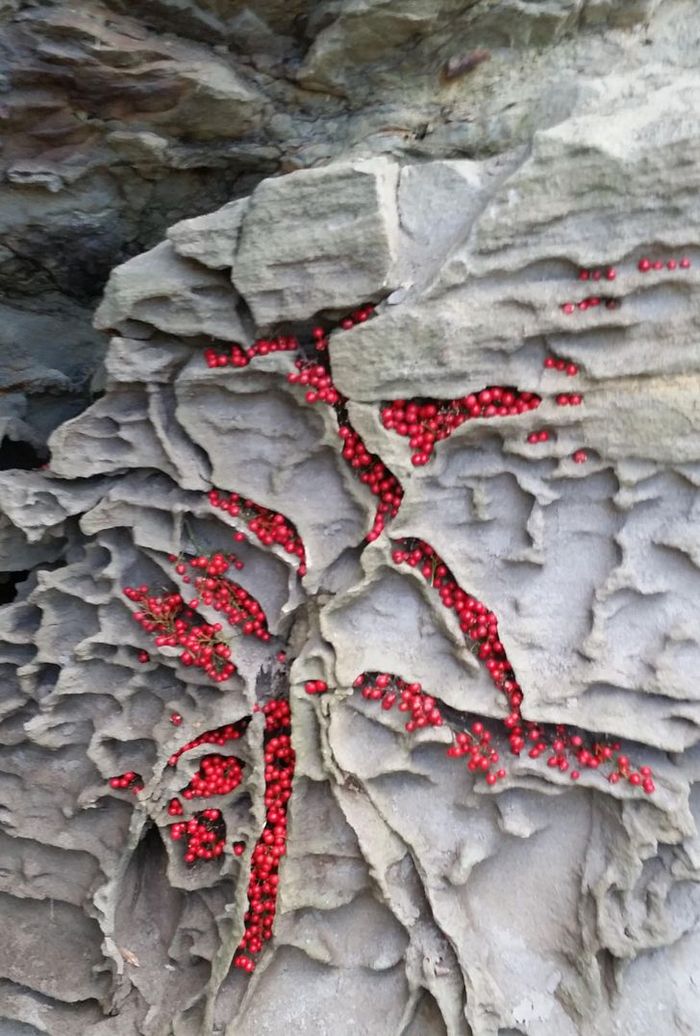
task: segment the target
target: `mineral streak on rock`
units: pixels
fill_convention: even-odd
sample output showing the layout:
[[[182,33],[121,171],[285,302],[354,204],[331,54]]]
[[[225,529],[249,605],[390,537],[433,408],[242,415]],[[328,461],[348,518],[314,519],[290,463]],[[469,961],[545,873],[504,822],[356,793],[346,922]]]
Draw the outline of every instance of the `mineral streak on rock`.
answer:
[[[455,55],[447,61],[442,71],[443,77],[448,81],[467,74],[475,69],[484,62],[490,60],[491,55],[489,51],[482,48],[480,48],[461,55]]]
[[[15,92],[3,96],[11,132],[4,154],[2,283],[15,291],[4,309],[2,366],[2,427],[42,445],[34,401],[49,391],[78,392],[101,341],[85,324],[98,272],[137,252],[112,274],[98,318],[110,333],[103,396],[76,418],[58,412],[47,470],[3,472],[0,481],[0,567],[18,575],[16,599],[0,608],[0,917],[0,1031],[69,1036],[321,1034],[527,1036],[683,1036],[700,1031],[698,858],[698,480],[700,445],[697,332],[700,213],[696,189],[699,13],[693,3],[600,0],[482,4],[356,5],[156,3],[148,8],[115,2],[3,8]],[[468,649],[459,621],[424,576],[391,558],[399,543],[429,542],[459,584],[498,616],[498,634],[522,687],[525,719],[614,736],[637,765],[654,768],[655,794],[586,772],[578,783],[543,758],[501,756],[508,775],[490,786],[448,754],[449,723],[405,731],[406,716],[351,687],[359,672],[421,685],[448,715],[482,715],[494,731],[507,713],[484,668]],[[234,552],[246,567],[235,578],[264,610],[274,646],[252,635],[235,641],[236,674],[220,686],[153,643],[131,616],[124,586],[170,588],[173,556]],[[272,944],[251,977],[229,966],[245,932],[250,856],[266,825],[265,722],[255,707],[289,691],[296,758]],[[333,408],[307,403],[289,350],[256,352],[253,362],[214,369],[202,356],[292,335],[306,341],[315,324],[351,429],[403,487],[400,512],[369,544],[378,499],[344,459]],[[234,751],[246,779],[220,799],[228,846],[218,859],[186,864],[168,806],[203,779],[206,741],[167,764],[186,742],[251,717]],[[382,410],[401,400],[457,400],[499,385],[540,399],[528,412],[466,419],[414,466],[409,438],[382,424]],[[305,559],[259,540],[206,498],[212,487],[286,517],[305,545]],[[487,47],[492,60],[444,88],[437,72],[452,55]],[[378,304],[372,318],[326,336],[339,315],[369,301]],[[579,272],[612,268],[601,290]],[[286,160],[298,172],[257,183]],[[598,293],[617,304],[577,307]],[[544,363],[562,357],[577,373]]]

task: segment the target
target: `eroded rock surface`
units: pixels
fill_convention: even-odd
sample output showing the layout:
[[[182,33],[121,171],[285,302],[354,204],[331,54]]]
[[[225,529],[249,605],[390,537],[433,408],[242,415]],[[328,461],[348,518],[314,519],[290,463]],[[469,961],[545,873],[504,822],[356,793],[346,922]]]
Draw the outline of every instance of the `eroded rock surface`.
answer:
[[[227,236],[238,224],[238,205],[262,179],[275,173],[320,168],[334,158],[364,160],[383,155],[422,160],[496,157],[518,145],[528,146],[535,130],[569,124],[572,111],[632,89],[655,99],[660,113],[668,102],[666,83],[697,66],[699,30],[692,0],[519,0],[425,0],[401,6],[381,0],[330,3],[226,0],[83,0],[79,5],[61,0],[0,3],[0,119],[3,129],[0,187],[0,287],[3,292],[0,328],[0,389],[22,396],[25,424],[6,433],[8,440],[43,443],[57,425],[84,408],[102,383],[93,379],[104,352],[104,339],[91,328],[91,316],[111,267],[158,244],[169,226],[233,200],[228,227],[220,225],[221,249],[210,240],[203,250],[181,238],[197,231],[179,230],[182,252],[218,269],[228,264]],[[369,208],[360,250],[366,258],[353,275],[360,290],[362,269],[374,274],[384,259],[371,245],[388,211]],[[310,250],[296,269],[300,286],[311,258]],[[270,303],[275,284],[258,284]]]
[[[246,82],[223,68],[197,91],[204,43],[173,42],[177,89],[163,72],[163,29],[261,53],[307,91],[358,92],[344,126],[366,119],[363,145],[336,162],[268,180],[210,213],[190,199],[163,241],[115,269],[96,318],[109,335],[103,397],[53,433],[47,470],[3,472],[0,482],[1,567],[19,575],[16,600],[0,608],[0,913],[6,925],[0,961],[0,1031],[70,1036],[348,1034],[446,1036],[652,1036],[700,1032],[698,783],[700,776],[698,473],[700,469],[697,336],[700,206],[694,190],[700,76],[689,56],[700,27],[695,5],[591,2],[389,5],[285,5],[153,4],[151,30],[140,29],[124,6],[19,10],[12,31],[36,41],[54,71],[93,48],[96,98],[107,58],[154,113],[147,134],[204,131],[201,106],[212,105],[245,136],[280,86],[258,57]],[[623,752],[654,771],[654,794],[585,767],[578,782],[543,757],[511,756],[503,728],[505,701],[428,579],[396,560],[396,542],[428,540],[466,590],[497,614],[499,635],[522,686],[524,718],[621,739]],[[272,640],[234,639],[235,676],[217,686],[145,636],[122,589],[142,584],[194,593],[168,559],[233,549],[244,566],[238,578],[265,610]],[[249,860],[265,819],[262,701],[289,693],[296,764],[273,939],[252,976],[230,966],[244,927]],[[372,137],[371,88],[387,92],[462,23],[494,54],[473,75],[485,93],[478,119],[447,119],[418,139]],[[186,865],[169,808],[211,750],[205,742],[168,765],[185,741],[252,717],[235,748],[246,780],[221,799],[228,845],[220,858]],[[363,671],[384,671],[422,684],[450,714],[479,715],[491,726],[508,776],[490,786],[447,753],[449,724],[406,733],[402,714],[363,698],[352,682]],[[384,426],[381,412],[399,399],[455,400],[493,385],[536,394],[541,403],[521,415],[470,418],[415,466],[408,437]],[[277,333],[312,345],[311,326],[327,328],[363,301],[377,304],[373,316],[331,333],[327,356],[343,402],[340,415],[287,380],[296,353],[267,349],[244,366],[208,366],[205,358]],[[348,420],[404,487],[400,511],[370,543],[376,500],[343,459],[337,426]],[[287,516],[304,542],[306,573],[296,556],[247,534],[244,518],[209,505],[212,486]],[[13,436],[28,418],[22,393],[3,397],[2,427]],[[443,86],[464,116],[471,79]],[[138,773],[143,790],[112,788],[110,777]],[[506,114],[516,84],[526,113]],[[372,68],[372,83],[356,70],[359,51]],[[540,80],[558,53],[560,79]],[[327,682],[328,693],[307,694],[308,680]],[[183,153],[172,140],[149,155]],[[194,606],[207,622],[219,614],[202,602]],[[573,374],[544,362],[563,358]]]

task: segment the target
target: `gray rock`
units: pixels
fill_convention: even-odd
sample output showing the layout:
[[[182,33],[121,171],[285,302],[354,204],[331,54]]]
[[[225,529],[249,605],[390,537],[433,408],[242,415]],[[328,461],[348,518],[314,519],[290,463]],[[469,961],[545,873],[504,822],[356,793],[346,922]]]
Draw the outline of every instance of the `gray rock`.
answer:
[[[527,145],[536,130],[563,122],[575,103],[611,72],[626,74],[650,94],[656,90],[651,67],[692,67],[696,26],[692,10],[676,0],[660,6],[653,0],[573,0],[466,5],[456,0],[433,0],[399,11],[375,1],[356,10],[351,3],[266,2],[248,6],[161,0],[146,5],[120,0],[86,0],[81,5],[43,0],[26,9],[11,0],[0,7],[6,73],[0,74],[4,147],[0,168],[0,276],[21,356],[36,354],[37,337],[30,324],[50,313],[55,333],[43,339],[46,361],[18,371],[13,391],[25,380],[55,382],[73,365],[52,347],[54,339],[90,336],[89,315],[113,266],[157,243],[169,225],[247,195],[263,176],[325,164],[334,157],[363,158],[373,155],[434,160],[501,154],[515,145]],[[492,49],[490,61],[448,82],[440,72],[450,60],[460,60],[472,43]],[[94,344],[86,359],[86,382],[100,365],[103,351]],[[66,414],[86,403],[66,386]],[[73,321],[75,303],[82,307],[77,326]]]
[[[99,269],[116,263],[97,321],[113,334],[97,400],[52,432],[47,470],[0,472],[0,568],[19,575],[15,600],[0,607],[0,912],[8,919],[0,959],[0,1030],[68,1036],[277,1036],[287,1030],[331,1036],[552,1036],[687,1036],[698,1028],[699,724],[698,376],[697,52],[700,18],[695,4],[564,0],[417,3],[401,12],[382,2],[220,4],[160,0],[150,6],[90,3],[1,7],[12,65],[25,71],[2,114],[9,126],[0,199],[0,280],[8,291],[0,431],[41,441],[54,421],[49,392],[77,394],[99,349],[85,316]],[[619,737],[634,763],[654,766],[654,796],[585,767],[577,784],[544,758],[512,757],[500,728],[506,705],[425,575],[395,561],[393,541],[403,536],[429,539],[465,589],[491,608],[522,688],[526,717]],[[233,640],[238,673],[219,688],[179,662],[177,648],[154,645],[131,616],[125,585],[194,593],[168,557],[234,550],[244,566],[236,577],[265,607],[273,641]],[[340,458],[337,415],[288,382],[289,353],[260,356],[243,369],[209,369],[201,353],[211,337],[248,341],[283,320],[304,339],[312,316],[341,314],[367,299],[383,300],[371,321],[332,337],[329,357],[352,424],[403,484],[402,510],[374,544],[364,542],[377,501]],[[251,978],[230,970],[243,928],[250,857],[264,822],[263,698],[290,694],[296,769],[273,940]],[[227,827],[224,859],[186,867],[168,809],[213,747],[203,743],[169,766],[171,755],[200,734],[249,714],[253,721],[234,749],[246,768],[242,788],[205,803],[222,807]],[[406,732],[404,714],[363,698],[351,684],[367,668],[419,681],[447,708],[486,717],[508,776],[492,788],[447,753],[450,726]],[[407,439],[381,425],[381,401],[421,395],[450,399],[490,385],[515,386],[543,397],[536,411],[466,422],[419,467]],[[293,520],[306,545],[307,575],[283,548],[264,549],[241,518],[210,508],[210,486],[234,490]],[[491,58],[448,80],[439,71],[468,46],[490,47]],[[133,768],[145,781],[138,796],[110,788],[108,778]],[[691,259],[692,267],[639,271],[644,256]],[[615,280],[579,281],[579,266],[616,267]],[[617,305],[561,309],[597,292]],[[543,365],[552,354],[578,365],[575,377]],[[309,678],[328,682],[325,695],[306,694]],[[201,618],[214,623],[222,614],[200,601]],[[574,391],[584,396],[577,407],[556,400]]]
[[[234,284],[247,302],[257,324],[264,327],[283,321],[309,319],[318,311],[353,307],[394,287],[395,263],[398,243],[397,166],[380,158],[364,162],[341,164],[325,169],[301,171],[282,178],[263,181],[252,195],[242,223],[232,276]]]
[[[190,336],[206,336],[226,340],[245,340],[246,333],[239,315],[237,298],[224,274],[213,271],[179,256],[170,242],[164,243],[116,268],[107,285],[104,298],[95,315],[96,327],[107,330],[118,329],[127,321],[134,320],[149,324],[162,332]]]
[[[241,199],[229,203],[213,213],[192,219],[184,220],[170,228],[167,235],[178,254],[184,257],[198,260],[201,264],[218,269],[233,267],[241,227],[248,205],[248,199]]]

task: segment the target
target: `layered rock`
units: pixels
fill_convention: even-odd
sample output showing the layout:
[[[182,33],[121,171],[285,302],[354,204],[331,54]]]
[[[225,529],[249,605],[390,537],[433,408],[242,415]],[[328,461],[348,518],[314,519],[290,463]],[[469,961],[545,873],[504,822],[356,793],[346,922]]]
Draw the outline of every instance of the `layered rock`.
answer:
[[[96,319],[109,334],[104,396],[53,434],[47,471],[4,473],[0,486],[3,567],[32,572],[0,615],[3,914],[22,937],[0,955],[2,1024],[44,1033],[165,1034],[353,1033],[476,1036],[687,1033],[700,1028],[700,1005],[692,976],[698,952],[698,587],[697,474],[700,448],[695,306],[700,212],[694,193],[696,76],[659,67],[638,75],[581,76],[565,117],[545,119],[530,144],[490,157],[407,162],[355,157],[262,182],[249,197],[172,225],[166,240],[113,271]],[[401,715],[366,699],[351,685],[362,671],[385,671],[422,684],[450,714],[480,715],[498,731],[505,703],[428,580],[395,559],[401,538],[429,540],[464,588],[496,612],[500,637],[523,687],[525,718],[618,737],[626,754],[655,770],[654,794],[585,768],[580,779],[498,742],[508,777],[489,786],[447,755],[448,724],[407,734]],[[150,642],[132,616],[122,588],[141,584],[186,589],[167,558],[229,550],[245,522],[209,505],[212,485],[288,517],[305,544],[306,575],[283,547],[236,541],[242,583],[266,610],[272,641],[235,640],[236,675],[219,687]],[[245,925],[248,865],[264,819],[263,729],[255,706],[275,694],[290,694],[297,758],[274,936],[252,977],[229,967]],[[252,716],[237,750],[247,781],[221,801],[229,843],[221,859],[186,865],[167,809],[210,750],[202,743],[168,766],[185,741]],[[416,466],[408,437],[383,426],[382,410],[400,398],[454,399],[500,385],[542,397],[536,410],[468,419]],[[392,33],[411,46],[450,5],[419,5],[408,18],[368,3],[366,26],[342,4],[315,15],[316,42],[300,65],[304,82],[343,84],[338,39],[364,47],[374,14],[383,29],[368,57],[378,61]],[[277,333],[309,343],[311,325],[328,326],[362,302],[376,302],[375,314],[330,334],[329,366],[346,399],[341,416],[288,381],[294,353],[268,350],[240,367],[207,365],[205,358]],[[483,15],[484,43],[492,46],[506,13],[548,39],[609,17],[651,19],[654,4],[498,4]],[[404,487],[400,513],[368,544],[377,502],[340,455],[338,423],[348,420]],[[161,3],[152,15],[201,34],[228,24],[219,8]],[[274,21],[279,33],[293,33],[292,8],[269,4],[260,15],[236,11],[236,25]],[[141,775],[143,791],[111,789],[109,778],[129,771]],[[308,695],[308,680],[327,682],[328,694]],[[22,422],[21,402],[13,399],[6,421]],[[656,47],[670,30],[659,8]],[[574,373],[544,363],[562,357]]]
[[[157,244],[174,222],[247,195],[262,178],[277,172],[314,168],[336,157],[366,159],[376,155],[445,159],[496,155],[530,140],[534,129],[560,124],[583,97],[597,99],[599,76],[628,75],[646,94],[658,91],[656,67],[682,70],[696,63],[696,14],[682,2],[660,5],[654,0],[502,0],[495,4],[429,0],[399,10],[384,1],[312,4],[305,0],[243,4],[239,0],[128,2],[122,0],[20,4],[12,0],[1,5],[3,154],[0,163],[0,283],[5,295],[0,333],[0,388],[23,395],[26,428],[11,433],[42,444],[55,426],[85,407],[102,384],[92,380],[103,356],[104,340],[91,329],[89,318],[112,266]],[[220,263],[210,242],[210,262]]]

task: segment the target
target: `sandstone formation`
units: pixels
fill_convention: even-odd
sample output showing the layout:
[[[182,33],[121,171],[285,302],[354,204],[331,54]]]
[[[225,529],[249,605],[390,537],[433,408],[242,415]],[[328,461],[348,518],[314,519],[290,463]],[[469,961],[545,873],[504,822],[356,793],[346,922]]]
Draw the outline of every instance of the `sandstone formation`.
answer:
[[[385,1036],[685,1036],[700,1031],[699,592],[700,353],[697,348],[700,206],[697,195],[700,14],[692,3],[596,0],[329,4],[148,3],[112,3],[5,5],[6,46],[29,83],[9,96],[18,125],[0,199],[8,236],[42,226],[2,274],[17,283],[6,328],[46,328],[47,342],[6,352],[0,431],[39,448],[50,429],[48,466],[0,475],[0,567],[19,576],[16,599],[0,608],[0,837],[5,865],[0,870],[0,1034],[60,1036],[281,1036],[285,1033]],[[125,586],[194,595],[192,558],[233,550],[242,567],[236,578],[263,608],[271,638],[232,637],[236,673],[218,685],[135,623]],[[462,588],[498,616],[498,636],[523,689],[522,720],[621,741],[618,751],[654,774],[652,793],[604,764],[572,770],[508,749],[507,704],[452,609],[441,606],[437,573],[405,565],[400,546],[428,540]],[[296,762],[273,934],[252,975],[230,965],[248,924],[248,873],[267,817],[272,749],[258,705],[289,697]],[[220,806],[227,829],[222,857],[187,863],[172,810],[212,752],[202,733],[234,726],[241,786],[184,810]],[[388,425],[404,400],[458,401],[494,387],[534,403],[516,416],[479,411],[413,464],[417,445]],[[447,722],[407,733],[405,716],[352,688],[362,673],[393,673],[433,695]],[[106,261],[138,251],[111,272],[90,332],[78,277],[50,271],[84,237]],[[353,428],[402,486],[404,497],[377,527],[377,500],[344,455],[339,429]],[[507,776],[490,783],[445,753],[463,716],[491,730]],[[76,416],[38,419],[46,392],[72,393],[74,362],[91,373],[105,341],[102,394]],[[286,375],[327,358],[340,399],[335,407]],[[252,535],[250,514],[283,514],[304,555]],[[445,60],[480,45],[492,58],[454,81],[438,75]],[[44,93],[37,94],[29,54],[40,55]],[[192,609],[209,624],[220,614],[201,599]],[[41,149],[52,125],[59,136],[51,161]],[[241,514],[221,508],[229,493],[241,494]]]

